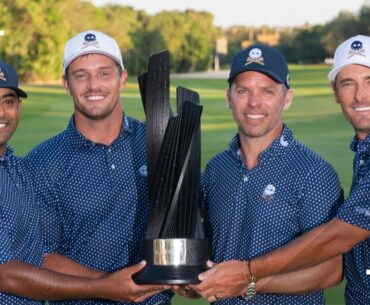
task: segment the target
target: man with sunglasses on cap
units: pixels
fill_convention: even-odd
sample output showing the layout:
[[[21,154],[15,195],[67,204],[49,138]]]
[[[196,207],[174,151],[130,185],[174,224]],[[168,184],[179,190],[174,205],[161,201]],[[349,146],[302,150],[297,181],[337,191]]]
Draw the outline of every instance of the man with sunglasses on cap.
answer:
[[[344,254],[344,268],[347,281],[346,287],[345,298],[347,305],[370,305],[370,36],[357,35],[348,39],[338,46],[335,52],[333,66],[328,76],[331,82],[335,99],[340,106],[345,117],[355,129],[355,135],[349,147],[355,152],[353,165],[354,171],[351,189],[348,197],[340,207],[335,218],[328,222],[310,231],[291,243],[273,252],[258,258],[246,261],[234,261],[232,266],[228,266],[234,270],[246,270],[235,274],[234,281],[238,281],[239,289],[243,290],[246,285],[251,286],[251,279],[257,279],[257,284],[260,278],[284,272],[292,272],[318,264],[340,254]],[[228,297],[235,294],[231,292]]]
[[[300,305],[325,304],[323,292],[317,290],[335,285],[342,280],[342,255],[320,265],[301,272],[290,273],[263,279],[257,285],[258,295],[256,296],[255,278],[248,279],[248,270],[252,267],[242,262],[272,251],[315,227],[330,220],[343,200],[342,190],[336,173],[332,167],[318,155],[295,140],[291,131],[283,121],[282,113],[290,107],[294,94],[290,86],[288,66],[284,57],[277,49],[263,45],[255,45],[241,51],[234,57],[228,81],[229,87],[226,93],[228,106],[231,110],[239,131],[232,140],[228,149],[217,155],[207,164],[202,180],[204,217],[206,228],[212,244],[212,261],[208,262],[210,269],[199,276],[201,284],[189,286],[209,301],[221,304],[249,304],[279,304]]]
[[[120,92],[125,86],[127,75],[117,42],[109,36],[99,31],[90,30],[80,33],[70,39],[65,45],[63,64],[63,81],[65,89],[74,100],[74,112],[66,130],[39,145],[26,156],[30,163],[42,173],[38,179],[42,218],[46,236],[45,240],[48,254],[45,258],[45,267],[73,274],[81,274],[87,277],[98,277],[103,273],[125,268],[127,277],[123,283],[127,302],[145,300],[144,304],[164,305],[170,303],[171,292],[157,293],[169,288],[161,285],[139,286],[133,282],[132,275],[143,268],[144,264],[138,264],[139,256],[139,246],[144,234],[149,207],[146,174],[146,132],[145,125],[123,113],[120,98]],[[79,300],[72,304],[112,304],[99,300]]]
[[[7,143],[16,130],[21,110],[21,99],[27,97],[26,93],[18,87],[18,78],[13,68],[4,62],[0,60],[0,178],[1,182],[0,195],[0,286],[0,304],[41,304],[44,299],[58,300],[63,299],[99,298],[117,300],[123,300],[126,296],[124,289],[124,281],[126,277],[126,271],[119,271],[114,274],[95,279],[84,278],[58,273],[45,269],[41,269],[43,258],[42,232],[40,220],[40,211],[35,199],[35,194],[30,173],[22,159],[13,155],[13,150]],[[145,299],[141,297],[138,301]]]

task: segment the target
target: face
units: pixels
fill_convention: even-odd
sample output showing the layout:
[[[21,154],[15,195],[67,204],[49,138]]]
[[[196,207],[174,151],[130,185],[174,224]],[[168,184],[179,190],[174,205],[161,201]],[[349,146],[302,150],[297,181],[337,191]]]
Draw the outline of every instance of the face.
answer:
[[[287,90],[283,84],[279,84],[267,76],[261,73],[253,71],[249,71],[240,74],[236,77],[231,87],[227,92],[227,102],[230,109],[232,110],[234,119],[238,126],[240,138],[248,139],[259,138],[266,142],[272,142],[281,132],[283,125],[282,112],[287,109],[291,104],[293,96],[292,90]]]
[[[21,111],[21,100],[17,96],[16,92],[14,90],[7,88],[0,88],[0,154],[3,155],[6,153],[6,145],[9,140],[14,133],[17,127],[19,118]]]
[[[68,75],[64,77],[64,85],[68,93],[73,97],[75,109],[76,120],[82,119],[93,120],[103,120],[107,118],[116,111],[121,112],[120,97],[120,91],[124,86],[128,74],[124,70],[120,76],[118,65],[110,58],[106,56],[98,54],[89,54],[77,58],[68,66]]]
[[[353,125],[359,140],[363,140],[370,132],[370,69],[369,67],[353,64],[344,67],[337,76],[334,87],[333,88],[336,101],[341,105],[342,111],[347,120]]]

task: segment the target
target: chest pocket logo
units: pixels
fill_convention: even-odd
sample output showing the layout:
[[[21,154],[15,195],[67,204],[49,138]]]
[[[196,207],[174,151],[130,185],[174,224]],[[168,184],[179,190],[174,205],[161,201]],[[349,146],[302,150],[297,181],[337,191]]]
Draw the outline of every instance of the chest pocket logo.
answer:
[[[274,200],[274,196],[276,192],[276,189],[274,185],[270,184],[268,184],[265,189],[262,195],[263,200],[272,201]]]

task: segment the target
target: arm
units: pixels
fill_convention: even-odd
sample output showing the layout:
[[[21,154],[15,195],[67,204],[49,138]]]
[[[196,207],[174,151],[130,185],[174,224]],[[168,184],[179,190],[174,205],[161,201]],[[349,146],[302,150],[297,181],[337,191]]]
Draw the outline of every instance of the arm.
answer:
[[[0,266],[0,291],[17,295],[19,296],[41,300],[47,299],[52,300],[69,299],[98,298],[109,299],[117,301],[120,300],[132,302],[140,302],[158,292],[168,288],[165,286],[152,286],[146,285],[139,286],[132,282],[131,276],[143,268],[146,263],[141,263],[109,275],[100,279],[89,279],[66,275],[54,272],[44,269],[40,269],[34,266],[14,260],[12,260]]]
[[[293,272],[276,275],[260,279],[257,283],[257,293],[260,294],[268,293],[287,294],[304,294],[338,285],[343,280],[343,259],[341,255],[336,257],[321,264],[308,268]]]
[[[253,268],[253,272],[257,278],[259,278],[278,273],[287,272],[309,267],[336,256],[347,252],[354,246],[363,240],[370,237],[370,231],[351,225],[336,218],[310,231],[291,243],[272,252],[254,260],[252,264]]]
[[[257,283],[257,292],[262,293],[302,294],[326,288],[336,285],[342,280],[343,274],[342,256],[338,256],[326,262],[308,269],[301,270],[294,272],[281,274],[260,279]],[[190,287],[203,297],[207,298],[209,302],[216,302],[215,295],[219,298],[228,298],[242,295],[246,292],[246,288],[249,280],[249,275],[247,271],[247,262],[234,260],[215,264],[209,261],[208,265],[211,269],[199,275],[201,283],[197,285],[190,285]],[[251,271],[254,273],[254,266]]]
[[[48,253],[50,254],[45,254],[44,259],[43,268],[57,272],[76,276],[89,278],[93,279],[97,279],[107,274],[105,271],[95,270],[85,266],[68,258],[57,253]]]

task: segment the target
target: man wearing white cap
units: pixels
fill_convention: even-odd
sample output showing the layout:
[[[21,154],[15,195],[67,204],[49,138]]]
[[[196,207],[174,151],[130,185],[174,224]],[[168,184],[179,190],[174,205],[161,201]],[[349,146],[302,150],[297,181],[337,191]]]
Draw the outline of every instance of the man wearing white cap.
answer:
[[[18,85],[18,78],[13,68],[4,62],[0,60],[0,178],[1,184],[0,199],[0,303],[6,305],[41,305],[44,299],[58,300],[64,299],[98,298],[120,300],[127,298],[124,288],[124,282],[127,276],[125,270],[104,277],[93,279],[71,276],[40,268],[43,260],[42,233],[40,222],[40,211],[35,199],[35,191],[32,184],[31,176],[23,159],[15,156],[8,142],[16,130],[22,107],[22,98],[27,98],[27,94]],[[145,299],[139,298],[138,301]]]
[[[63,67],[63,80],[65,88],[74,101],[74,112],[66,130],[36,147],[27,156],[28,161],[44,175],[35,177],[39,187],[43,223],[46,234],[45,242],[48,254],[45,259],[45,267],[64,272],[91,277],[98,277],[105,273],[126,267],[127,277],[123,284],[128,302],[145,300],[144,304],[168,304],[171,295],[167,293],[157,293],[168,287],[160,286],[137,286],[130,277],[145,265],[138,263],[140,242],[143,237],[149,208],[146,181],[146,130],[144,124],[124,114],[120,102],[120,92],[125,86],[127,74],[123,64],[120,50],[115,40],[101,32],[90,30],[77,34],[65,44]],[[72,304],[109,304],[99,300],[79,300]]]
[[[343,114],[353,127],[356,134],[351,143],[351,149],[355,152],[354,163],[354,174],[350,194],[339,209],[335,218],[328,222],[308,232],[301,237],[285,246],[268,254],[249,261],[234,261],[228,264],[220,264],[213,268],[215,273],[227,267],[230,274],[235,275],[231,278],[219,278],[219,284],[225,286],[223,295],[230,297],[236,293],[231,291],[237,282],[240,291],[245,292],[251,278],[258,280],[270,275],[299,270],[315,265],[341,254],[345,253],[345,272],[347,283],[345,297],[347,305],[370,305],[370,37],[359,35],[346,40],[335,51],[333,68],[327,76],[331,82],[336,102],[341,105]]]

